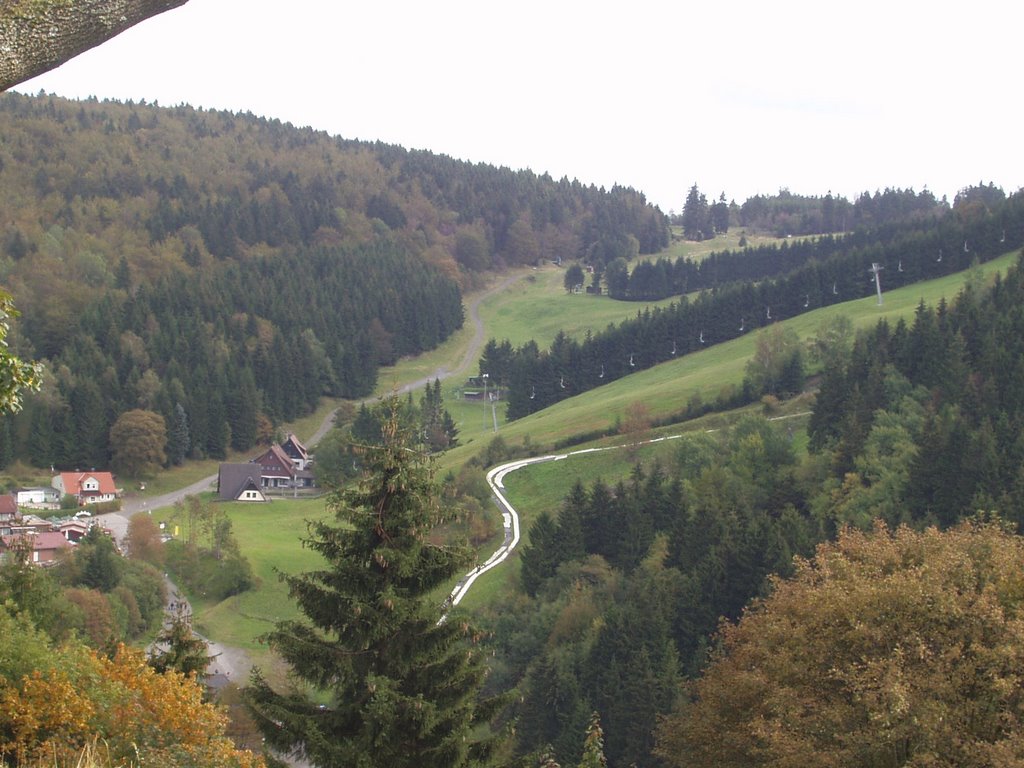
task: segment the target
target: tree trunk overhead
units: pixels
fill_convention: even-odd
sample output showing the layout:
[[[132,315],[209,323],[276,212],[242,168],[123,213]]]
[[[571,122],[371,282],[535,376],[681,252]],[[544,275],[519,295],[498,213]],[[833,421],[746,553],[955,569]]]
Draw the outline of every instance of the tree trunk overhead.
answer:
[[[142,21],[165,11],[182,5],[188,0],[0,0],[0,92],[57,67],[75,56],[100,44]]]

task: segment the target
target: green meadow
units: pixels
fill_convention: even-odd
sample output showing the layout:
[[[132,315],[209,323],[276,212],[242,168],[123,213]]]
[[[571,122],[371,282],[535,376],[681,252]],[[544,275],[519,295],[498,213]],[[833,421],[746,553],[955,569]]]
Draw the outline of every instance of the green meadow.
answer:
[[[581,339],[588,330],[601,331],[608,325],[634,316],[646,307],[665,306],[671,303],[671,299],[651,303],[614,301],[606,296],[567,293],[564,287],[565,269],[549,265],[531,272],[511,285],[503,292],[481,306],[480,315],[487,330],[486,336],[500,341],[507,339],[516,347],[534,339],[541,348],[548,346],[560,330],[570,336]]]
[[[204,599],[202,595],[189,594],[196,628],[201,634],[223,644],[245,650],[253,661],[275,678],[278,673],[273,655],[259,641],[260,636],[273,628],[275,621],[300,617],[296,604],[289,598],[286,585],[278,578],[281,573],[299,573],[317,568],[322,562],[318,555],[301,545],[307,533],[307,521],[326,517],[325,498],[301,499],[275,499],[265,504],[227,503],[218,501],[207,493],[204,498],[228,514],[240,548],[251,564],[257,580],[257,588],[219,602]],[[154,518],[169,521],[173,510],[165,509],[154,513]]]
[[[568,294],[564,288],[564,268],[547,263],[535,269],[518,269],[504,276],[489,287],[465,297],[466,306],[479,298],[479,314],[485,328],[484,339],[509,340],[516,347],[532,339],[544,348],[560,330],[581,339],[587,330],[599,330],[633,316],[645,307],[670,304],[671,300],[648,304],[612,301],[608,297]],[[434,376],[440,369],[452,373],[452,382],[457,383],[477,373],[478,355],[464,361],[476,333],[468,316],[463,327],[438,348],[419,356],[401,359],[395,365],[380,369],[376,391],[377,396],[385,395],[410,382]]]
[[[741,250],[740,239],[746,237],[746,247],[756,247],[764,245],[778,244],[781,240],[775,236],[748,234],[740,227],[732,227],[729,231],[714,238],[698,242],[683,240],[681,227],[673,227],[673,238],[668,247],[660,253],[640,257],[641,259],[655,261],[660,258],[664,258],[674,262],[677,258],[688,258],[699,262],[712,253],[728,250]]]

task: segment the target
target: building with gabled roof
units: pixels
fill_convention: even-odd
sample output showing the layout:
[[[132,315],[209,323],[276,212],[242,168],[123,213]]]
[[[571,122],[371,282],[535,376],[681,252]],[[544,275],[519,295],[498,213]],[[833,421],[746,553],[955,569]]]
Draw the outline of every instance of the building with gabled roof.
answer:
[[[286,489],[307,488],[315,486],[313,473],[307,469],[300,469],[280,445],[275,444],[270,446],[266,452],[252,461],[260,466],[260,471],[262,487],[268,489]]]
[[[290,458],[298,470],[306,470],[312,462],[312,456],[308,450],[298,438],[293,433],[289,433],[288,438],[280,444],[283,451]]]
[[[111,472],[79,472],[61,472],[53,478],[51,485],[63,495],[70,495],[76,498],[80,504],[87,504],[114,501],[119,495],[120,491],[116,487]]]
[[[20,519],[20,515],[14,495],[7,494],[5,495],[0,495],[0,535],[8,535],[13,532],[12,528]]]
[[[31,543],[30,563],[44,565],[56,561],[60,554],[75,546],[58,531],[43,531],[36,533],[26,533],[14,534],[0,537],[0,557],[5,557],[16,545],[19,540],[27,541]]]
[[[259,466],[262,488],[293,488],[295,476],[297,470],[290,458],[279,445],[275,444],[270,446],[266,452],[252,461]]]
[[[19,506],[24,506],[45,508],[58,507],[60,500],[60,494],[55,487],[32,487],[15,489],[14,495]]]
[[[268,501],[262,489],[262,482],[259,465],[253,462],[246,463],[220,463],[218,474],[218,495],[221,500],[236,501]]]

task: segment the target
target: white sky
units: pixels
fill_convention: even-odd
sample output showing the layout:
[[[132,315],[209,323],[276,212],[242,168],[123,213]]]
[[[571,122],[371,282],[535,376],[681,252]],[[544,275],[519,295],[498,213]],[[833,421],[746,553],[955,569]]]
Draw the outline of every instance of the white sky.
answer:
[[[1013,0],[963,2],[782,0],[683,1],[525,0],[503,4],[473,0],[332,2],[317,0],[191,0],[184,6],[153,18],[51,72],[17,87],[21,92],[180,104],[251,112],[338,135],[426,149],[464,159],[549,173],[607,187],[617,183],[641,190],[665,211],[680,209],[693,182],[712,200],[722,192],[738,202],[787,187],[794,193],[855,195],[888,187],[925,189],[951,199],[964,186],[990,180],[1009,193],[1024,185],[1023,104],[1020,55],[1024,5]]]

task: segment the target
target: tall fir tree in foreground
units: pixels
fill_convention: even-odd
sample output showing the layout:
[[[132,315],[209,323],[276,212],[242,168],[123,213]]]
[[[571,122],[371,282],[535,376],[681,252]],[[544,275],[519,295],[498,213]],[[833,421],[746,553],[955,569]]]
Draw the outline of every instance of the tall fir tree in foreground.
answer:
[[[366,447],[363,477],[355,484],[332,494],[327,505],[337,519],[311,522],[307,544],[327,561],[322,569],[283,577],[307,620],[282,621],[264,639],[288,663],[297,679],[328,695],[329,703],[324,708],[300,691],[276,692],[256,670],[248,694],[248,702],[269,747],[284,753],[297,752],[319,767],[453,768],[483,764],[488,747],[476,737],[476,727],[487,715],[477,700],[485,674],[482,653],[473,645],[477,638],[468,624],[458,619],[439,622],[440,608],[428,595],[469,562],[469,551],[463,547],[431,545],[426,535],[442,519],[431,468],[400,425],[398,398],[382,405],[382,444]]]

